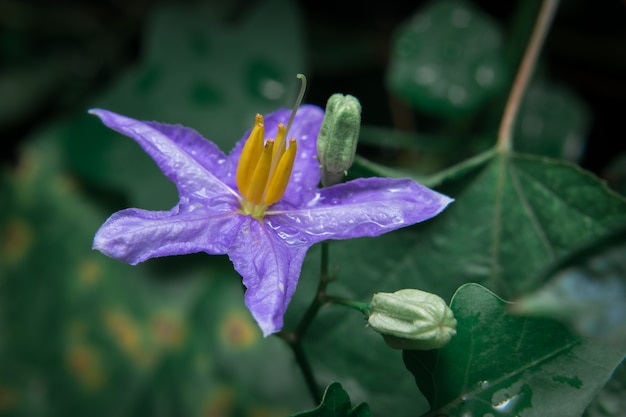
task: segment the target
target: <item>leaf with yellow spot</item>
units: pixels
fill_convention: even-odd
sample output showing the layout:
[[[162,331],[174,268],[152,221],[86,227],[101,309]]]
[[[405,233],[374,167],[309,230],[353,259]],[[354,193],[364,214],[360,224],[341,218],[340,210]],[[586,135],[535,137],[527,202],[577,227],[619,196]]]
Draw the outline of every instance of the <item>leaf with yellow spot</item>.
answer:
[[[155,358],[154,348],[146,344],[144,337],[138,324],[127,314],[121,311],[112,309],[103,312],[102,319],[105,327],[113,339],[125,353],[129,355],[135,363],[141,367],[146,367],[152,365]]]
[[[25,220],[17,216],[6,221],[5,227],[0,232],[0,248],[1,246],[0,256],[3,262],[1,263],[12,266],[17,264],[24,259],[32,245],[33,241],[33,233],[31,228]]]
[[[105,382],[105,377],[99,354],[93,347],[83,343],[79,342],[69,347],[66,357],[66,365],[73,376],[89,391],[93,391],[101,388]]]
[[[151,320],[150,328],[153,340],[154,339],[155,343],[169,350],[179,350],[187,342],[188,330],[177,313],[170,311],[160,311],[155,313]]]
[[[261,334],[258,327],[254,322],[247,311],[238,310],[227,313],[222,319],[220,325],[220,340],[229,347],[241,349],[250,347],[257,343],[260,339]]]

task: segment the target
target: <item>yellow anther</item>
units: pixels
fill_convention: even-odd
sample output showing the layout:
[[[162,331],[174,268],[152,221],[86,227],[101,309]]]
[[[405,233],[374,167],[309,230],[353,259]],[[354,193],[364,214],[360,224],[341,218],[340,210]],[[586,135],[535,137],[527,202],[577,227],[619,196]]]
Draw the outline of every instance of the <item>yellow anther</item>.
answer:
[[[264,199],[265,204],[269,206],[279,201],[282,197],[288,184],[297,152],[297,145],[295,139],[290,139],[289,147],[287,149],[280,158],[276,167],[269,180]]]
[[[263,151],[264,135],[264,120],[262,115],[257,114],[255,118],[255,124],[242,150],[236,173],[236,182],[239,190],[243,195],[249,187],[255,169]]]
[[[274,145],[274,139],[268,139],[252,175],[252,177],[247,189],[242,193],[247,200],[255,205],[258,205],[262,202],[270,171],[272,156]]]
[[[276,139],[269,139],[264,143],[264,119],[260,114],[256,115],[255,124],[242,150],[236,173],[236,183],[242,197],[241,204],[241,212],[257,219],[262,219],[268,206],[276,203],[282,198],[290,179],[297,152],[297,147],[295,139],[290,139],[288,148],[286,141],[289,130],[303,97],[306,86],[306,80],[303,75],[298,74],[298,78],[302,80],[302,87],[294,108],[290,116],[286,128],[283,123],[279,123]]]
[[[272,165],[272,170],[276,167],[280,158],[285,150],[286,146],[286,128],[283,123],[279,123],[278,126],[278,132],[277,132],[273,154]]]

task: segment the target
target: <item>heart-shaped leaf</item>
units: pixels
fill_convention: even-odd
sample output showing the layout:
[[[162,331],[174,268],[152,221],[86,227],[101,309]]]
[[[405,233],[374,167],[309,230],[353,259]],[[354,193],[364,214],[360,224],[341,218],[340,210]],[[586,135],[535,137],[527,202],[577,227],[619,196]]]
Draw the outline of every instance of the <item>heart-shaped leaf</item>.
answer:
[[[561,324],[552,320],[514,317],[508,313],[508,303],[477,284],[468,284],[458,289],[452,300],[451,307],[458,322],[456,335],[448,345],[438,351],[404,351],[405,364],[415,377],[418,386],[431,405],[429,416],[448,415],[491,415],[495,416],[520,415],[551,417],[580,415],[605,383],[625,355],[622,350],[612,350],[571,333]]]
[[[322,402],[318,407],[313,410],[295,414],[291,417],[370,417],[369,407],[365,403],[361,403],[353,408],[348,394],[338,382],[333,382],[327,387],[323,397]]]

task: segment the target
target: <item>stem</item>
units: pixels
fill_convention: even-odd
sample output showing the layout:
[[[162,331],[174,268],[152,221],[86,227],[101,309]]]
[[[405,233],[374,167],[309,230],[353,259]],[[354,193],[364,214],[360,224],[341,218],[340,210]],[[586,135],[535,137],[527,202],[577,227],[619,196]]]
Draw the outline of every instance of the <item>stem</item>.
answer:
[[[305,333],[320,309],[324,302],[326,286],[331,279],[329,275],[329,246],[328,241],[323,241],[321,244],[321,266],[320,279],[314,300],[313,301],[305,313],[298,326],[295,332],[298,338],[302,337]]]
[[[359,311],[365,315],[366,317],[369,316],[369,304],[367,303],[352,300],[328,295],[324,295],[324,301],[327,302],[340,305]]]
[[[320,391],[319,386],[316,381],[311,367],[309,362],[302,348],[302,345],[298,339],[295,343],[290,345],[294,354],[295,359],[302,371],[308,389],[310,393],[315,404],[320,404],[322,400],[322,396]]]
[[[304,314],[295,331],[291,332],[281,332],[276,335],[284,340],[293,351],[295,359],[303,374],[304,379],[310,394],[315,404],[320,404],[322,400],[322,395],[307,357],[302,347],[302,340],[305,334],[321,307],[326,301],[325,291],[327,285],[332,279],[329,273],[329,258],[328,241],[321,242],[321,266],[320,279],[315,297]]]
[[[558,0],[544,0],[540,10],[527,48],[526,49],[505,107],[497,138],[497,149],[501,152],[507,152],[511,150],[512,144],[512,134],[513,124],[533,69],[553,18],[558,5]]]

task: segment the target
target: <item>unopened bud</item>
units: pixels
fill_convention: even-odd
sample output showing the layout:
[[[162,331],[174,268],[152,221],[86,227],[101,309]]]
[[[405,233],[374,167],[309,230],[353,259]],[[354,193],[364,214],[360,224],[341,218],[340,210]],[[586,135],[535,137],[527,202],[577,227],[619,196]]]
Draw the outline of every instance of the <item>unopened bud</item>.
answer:
[[[325,111],[325,116],[319,134],[317,144],[318,156],[320,163],[322,185],[326,187],[341,182],[342,178],[346,175],[354,160],[361,122],[361,106],[358,99],[350,95],[334,94],[328,100]]]
[[[447,305],[445,301],[437,295],[414,289],[405,289],[390,293],[375,293],[369,307],[369,325],[376,331],[381,334],[389,346],[396,349],[428,350],[440,348],[447,344],[456,333],[456,320],[451,309]]]

